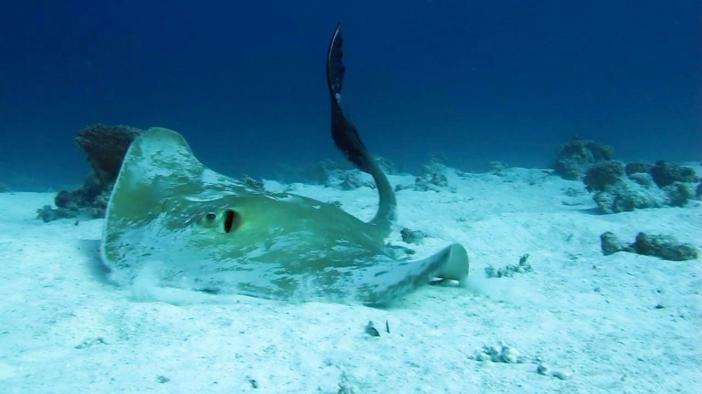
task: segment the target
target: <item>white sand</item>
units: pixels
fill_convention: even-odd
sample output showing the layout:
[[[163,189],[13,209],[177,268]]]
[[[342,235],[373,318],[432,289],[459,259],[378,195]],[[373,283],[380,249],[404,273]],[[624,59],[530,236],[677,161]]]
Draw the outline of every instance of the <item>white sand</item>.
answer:
[[[487,174],[450,175],[456,193],[398,191],[399,225],[425,231],[430,237],[416,248],[419,256],[428,254],[452,240],[464,243],[471,259],[469,289],[428,285],[386,310],[362,306],[318,303],[293,304],[241,296],[218,296],[144,288],[133,290],[112,286],[100,268],[97,250],[103,221],[61,220],[46,224],[35,218],[37,208],[52,201],[48,193],[0,193],[0,393],[154,392],[173,393],[218,392],[330,392],[382,393],[483,392],[602,392],[633,393],[702,392],[702,260],[675,262],[626,253],[602,256],[598,235],[610,230],[629,243],[639,231],[668,234],[702,249],[702,205],[693,201],[688,207],[644,210],[599,216],[580,182],[568,182],[539,170],[510,169],[502,176]],[[376,194],[368,188],[347,191],[297,184],[293,191],[320,199],[341,201],[345,209],[366,219],[375,212]],[[485,278],[484,267],[514,264],[527,252],[534,271],[509,278]],[[519,354],[520,364],[475,360],[485,345],[499,347],[503,343]],[[380,338],[366,335],[363,328],[370,319],[381,331]],[[545,376],[536,372],[539,361],[551,367]],[[394,176],[393,183],[411,183],[412,177]],[[571,197],[563,192],[570,187],[578,194]],[[383,331],[387,319],[392,333]],[[559,371],[565,380],[550,375]]]

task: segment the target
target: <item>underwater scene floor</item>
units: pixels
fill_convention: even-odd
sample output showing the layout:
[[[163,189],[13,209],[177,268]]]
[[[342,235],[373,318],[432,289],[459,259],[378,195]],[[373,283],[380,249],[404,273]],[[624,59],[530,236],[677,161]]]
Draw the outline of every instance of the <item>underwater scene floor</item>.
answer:
[[[60,219],[46,224],[37,218],[37,209],[53,202],[53,193],[0,192],[0,393],[144,392],[181,393],[205,392],[306,393],[486,393],[700,392],[702,375],[702,259],[672,261],[626,252],[603,255],[599,236],[608,230],[629,243],[640,232],[669,235],[702,250],[702,202],[693,200],[684,207],[645,209],[606,215],[597,213],[595,204],[581,181],[567,181],[545,170],[512,168],[493,173],[470,174],[447,170],[449,188],[422,191],[401,187],[397,194],[399,219],[390,243],[414,248],[418,257],[425,256],[450,243],[459,241],[469,251],[470,271],[467,286],[427,285],[386,308],[318,302],[293,303],[233,295],[217,295],[161,287],[147,280],[129,289],[113,285],[100,262],[99,249],[103,220]],[[264,181],[267,191],[284,190],[326,201],[338,201],[345,210],[365,220],[373,216],[377,205],[377,193],[366,186],[351,190],[317,185]],[[400,236],[400,228],[422,231],[424,239],[407,245]],[[389,178],[394,185],[410,185],[415,179],[409,175],[394,175]]]

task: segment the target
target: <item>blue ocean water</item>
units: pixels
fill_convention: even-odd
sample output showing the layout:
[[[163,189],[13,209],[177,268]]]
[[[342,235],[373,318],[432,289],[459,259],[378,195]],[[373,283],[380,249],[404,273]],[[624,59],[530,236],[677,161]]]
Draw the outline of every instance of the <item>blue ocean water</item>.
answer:
[[[445,158],[448,164],[467,170],[483,170],[492,159],[519,166],[548,166],[558,145],[577,135],[613,145],[622,159],[700,160],[702,140],[702,5],[699,1],[480,2],[458,1],[258,1],[133,1],[36,1],[4,2],[0,16],[0,172],[1,182],[28,188],[55,187],[79,183],[87,172],[86,160],[72,139],[80,128],[93,123],[125,124],[137,127],[166,126],[185,134],[199,158],[212,167],[231,175],[272,176],[281,164],[301,165],[328,158],[341,159],[329,138],[329,108],[324,77],[324,53],[336,22],[344,26],[346,75],[344,105],[372,152],[398,162],[407,169],[417,168],[434,154]]]

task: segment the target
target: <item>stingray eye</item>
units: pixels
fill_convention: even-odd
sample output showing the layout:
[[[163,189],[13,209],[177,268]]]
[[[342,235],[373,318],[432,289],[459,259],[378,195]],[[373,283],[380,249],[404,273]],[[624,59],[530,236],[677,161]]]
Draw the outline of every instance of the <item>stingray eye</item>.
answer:
[[[224,216],[224,230],[226,233],[230,233],[237,225],[239,221],[239,215],[236,211],[229,209],[225,211]]]
[[[216,214],[213,212],[208,212],[205,217],[208,222],[211,222],[215,220],[216,218]]]

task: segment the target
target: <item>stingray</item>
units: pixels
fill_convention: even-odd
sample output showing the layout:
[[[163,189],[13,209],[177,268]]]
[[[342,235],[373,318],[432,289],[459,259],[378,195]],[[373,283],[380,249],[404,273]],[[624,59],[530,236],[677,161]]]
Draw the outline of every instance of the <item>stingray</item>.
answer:
[[[147,267],[154,271],[160,286],[192,289],[215,293],[243,294],[258,297],[288,300],[321,300],[344,302],[358,301],[367,304],[385,304],[433,280],[465,281],[468,273],[468,256],[460,244],[452,244],[427,258],[416,260],[396,257],[396,249],[384,242],[392,230],[396,214],[396,201],[393,189],[377,162],[368,152],[355,127],[345,116],[341,107],[341,92],[344,73],[341,28],[337,26],[329,46],[326,62],[326,74],[331,106],[331,129],[334,143],[356,167],[373,177],[379,197],[378,210],[372,220],[365,222],[342,210],[336,205],[289,193],[268,192],[208,169],[193,154],[184,138],[176,132],[163,128],[149,128],[133,141],[126,154],[108,204],[101,248],[102,259],[111,272],[110,277],[119,284],[130,285]]]

